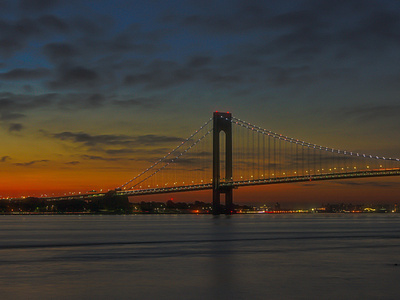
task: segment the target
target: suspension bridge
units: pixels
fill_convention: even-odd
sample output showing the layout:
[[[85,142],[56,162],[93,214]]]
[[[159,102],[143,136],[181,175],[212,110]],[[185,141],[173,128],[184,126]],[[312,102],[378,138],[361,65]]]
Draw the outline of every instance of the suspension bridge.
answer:
[[[396,176],[400,175],[400,159],[368,154],[323,146],[304,141],[273,132],[232,116],[230,112],[215,112],[212,117],[175,148],[139,174],[112,191],[118,195],[133,196],[203,190],[212,190],[213,198],[213,214],[233,213],[233,190],[243,186],[261,185],[310,181],[346,179],[363,177]],[[56,197],[48,197],[48,199],[71,199],[103,196],[106,194],[94,192],[86,194]],[[223,211],[221,203],[221,194],[225,199],[225,207]]]

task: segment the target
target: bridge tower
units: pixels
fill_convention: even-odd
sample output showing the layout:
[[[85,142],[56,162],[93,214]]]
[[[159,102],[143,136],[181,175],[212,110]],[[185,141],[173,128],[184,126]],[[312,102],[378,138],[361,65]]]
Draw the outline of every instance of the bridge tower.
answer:
[[[230,215],[233,211],[233,186],[221,186],[220,169],[220,133],[222,130],[225,134],[225,177],[224,182],[232,182],[232,122],[231,124],[232,116],[230,112],[214,112],[213,117],[213,179],[212,183],[213,189],[213,214],[218,215],[222,213],[220,198],[221,193],[225,194],[225,213]]]

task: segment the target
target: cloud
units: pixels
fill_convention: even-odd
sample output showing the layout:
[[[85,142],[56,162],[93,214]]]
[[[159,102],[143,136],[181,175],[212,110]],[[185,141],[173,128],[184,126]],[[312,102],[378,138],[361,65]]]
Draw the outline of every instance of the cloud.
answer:
[[[67,24],[63,20],[56,16],[52,15],[47,15],[37,18],[22,18],[14,20],[12,19],[8,19],[0,20],[0,55],[6,57],[15,55],[17,51],[24,49],[28,44],[29,41],[34,40],[38,41],[53,36],[66,33],[69,28]]]
[[[135,148],[136,149],[130,148],[122,148],[120,149],[113,149],[103,150],[106,154],[114,156],[130,154],[142,154],[146,155],[146,158],[141,159],[144,160],[148,160],[147,155],[152,154],[156,155],[165,154],[172,149],[166,148],[147,149]],[[154,162],[151,159],[150,162]]]
[[[244,1],[233,2],[229,12],[218,9],[198,10],[190,15],[181,15],[177,14],[165,16],[163,22],[183,27],[187,30],[199,30],[200,34],[215,35],[222,35],[225,39],[232,33],[231,42],[237,46],[228,50],[234,60],[250,58],[258,62],[257,74],[262,74],[261,68],[275,64],[283,68],[295,62],[306,64],[321,62],[320,58],[332,60],[356,60],[373,55],[383,55],[390,50],[390,45],[400,44],[400,19],[397,12],[392,10],[387,3],[377,6],[374,1],[353,1],[330,1],[331,3],[316,1],[289,2],[293,5],[283,5],[272,3],[255,3],[249,4]],[[239,43],[241,34],[250,32],[257,38],[243,38],[243,44]],[[338,15],[342,16],[339,22]],[[243,69],[243,64],[238,69]],[[376,49],[385,50],[380,52]]]
[[[150,134],[148,135],[143,135],[135,137],[135,142],[136,144],[145,145],[151,145],[155,144],[164,143],[179,142],[183,141],[183,139],[178,137],[169,136],[157,135]]]
[[[71,141],[75,143],[81,143],[87,146],[106,145],[123,145],[132,143],[131,137],[123,135],[92,135],[82,132],[77,133],[69,132],[64,132],[60,133],[54,134],[52,136],[57,139],[65,141]]]
[[[106,103],[106,97],[101,94],[96,93],[94,94],[65,94],[59,97],[59,99],[57,102],[57,107],[63,110],[67,109],[71,110],[80,109],[93,109],[101,107]]]
[[[116,161],[120,159],[118,158],[108,158],[100,156],[88,155],[82,155],[81,157],[84,159],[88,160],[103,161]]]
[[[307,65],[291,67],[271,67],[266,70],[267,81],[272,85],[277,87],[282,86],[302,84],[308,84],[325,79],[334,78],[334,72],[327,71],[323,72],[317,72]]]
[[[89,96],[84,100],[86,100],[85,103],[86,107],[90,108],[97,107],[101,106],[104,101],[105,101],[105,97],[103,95],[99,94],[93,94]]]
[[[19,132],[25,127],[21,124],[19,123],[13,123],[9,125],[9,132],[15,132],[13,131]]]
[[[179,67],[179,64],[173,61],[161,60],[156,59],[144,68],[140,70],[140,72],[126,76],[124,82],[127,85],[144,85],[148,89],[158,89],[167,88],[172,86],[181,84],[190,80],[193,76],[193,74],[188,72],[184,69]]]
[[[337,32],[334,38],[334,42],[341,46],[342,48],[346,48],[347,52],[351,51],[371,54],[375,56],[386,52],[387,47],[391,46],[400,45],[400,22],[398,14],[396,14],[386,11],[378,10],[368,14],[357,24],[352,27],[345,28]]]
[[[159,48],[156,44],[147,42],[139,42],[132,40],[132,33],[124,33],[116,36],[112,38],[108,41],[103,44],[109,52],[115,53],[125,53],[130,51],[132,52],[144,54],[152,54],[156,52]]]
[[[19,5],[22,10],[29,11],[41,11],[49,9],[57,6],[60,1],[58,0],[21,0]]]
[[[12,159],[11,158],[10,156],[4,156],[0,158],[0,162],[5,162]]]
[[[123,82],[127,86],[142,86],[147,90],[160,90],[183,85],[189,83],[204,83],[211,84],[215,86],[221,86],[234,85],[238,83],[242,83],[246,81],[241,68],[242,65],[236,66],[233,71],[232,64],[224,65],[224,61],[215,62],[210,56],[192,56],[185,62],[180,63],[173,61],[156,59],[148,64],[140,67],[137,72],[126,75]]]
[[[5,37],[1,38],[0,36],[0,55],[4,57],[6,57],[10,56],[16,52],[20,50],[24,47],[24,44],[16,38],[14,37]]]
[[[100,107],[107,103],[106,96],[97,93],[93,94],[87,93],[61,94],[63,93],[49,93],[38,95],[30,95],[29,86],[28,87],[28,91],[24,94],[17,94],[4,92],[0,94],[0,121],[8,122],[22,119],[37,109],[45,108],[51,110],[63,110],[61,111],[80,109],[92,109]]]
[[[74,46],[68,43],[48,43],[50,44],[46,44],[43,48],[43,53],[53,62],[60,63],[65,62],[65,61],[77,56],[80,52]]]
[[[155,104],[160,102],[160,100],[156,98],[152,97],[136,97],[138,98],[133,98],[125,100],[114,100],[112,103],[115,105],[120,106],[126,108],[134,106],[153,107]]]
[[[120,60],[121,55],[127,54],[127,57],[131,57],[133,53],[147,56],[163,50],[168,46],[162,44],[161,39],[164,35],[164,30],[157,30],[151,31],[143,29],[141,24],[135,23],[130,24],[116,32],[111,32],[110,29],[114,24],[114,20],[111,20],[98,18],[95,20],[90,22],[86,19],[75,21],[74,28],[80,28],[83,26],[84,29],[83,38],[78,39],[78,41],[74,44],[79,46],[79,50],[84,56],[93,57],[93,54],[100,56],[110,56],[110,52],[115,60]],[[102,23],[102,27],[98,25]]]
[[[363,186],[383,188],[396,187],[400,186],[399,185],[399,183],[395,182],[385,182],[365,181],[358,181],[352,180],[350,181],[339,181],[335,182],[336,184],[352,186]]]
[[[145,146],[149,146],[166,143],[177,142],[181,142],[183,139],[176,137],[171,136],[155,135],[143,135],[134,137],[125,135],[92,135],[87,133],[81,132],[76,133],[70,132],[63,132],[61,133],[51,134],[47,134],[54,138],[65,141],[69,141],[91,147],[100,145],[101,146],[121,145],[130,146],[136,145]]]
[[[7,0],[0,0],[0,8],[2,9],[6,9],[8,7],[8,3]]]
[[[4,111],[2,112],[0,109],[0,120],[3,121],[12,121],[18,119],[23,118],[27,115],[19,113],[15,113]]]
[[[76,165],[81,163],[78,161],[69,161],[71,162],[67,162],[64,164],[71,165]]]
[[[32,69],[18,68],[4,73],[0,73],[0,79],[7,80],[31,80],[43,78],[49,74],[49,70],[44,68]]]
[[[5,93],[0,93],[0,121],[12,121],[23,118],[27,115],[24,112],[37,109],[43,107],[47,106],[52,103],[56,96],[55,94],[45,94],[36,96],[26,95],[22,94],[18,95],[11,93],[3,92]]]
[[[78,66],[76,67],[68,68],[59,70],[57,79],[53,81],[49,82],[49,87],[53,89],[78,88],[82,88],[95,87],[98,82],[99,84],[100,78],[99,74],[95,71],[86,67]]]
[[[23,163],[14,163],[14,165],[19,166],[31,166],[35,164],[41,163],[45,163],[50,161],[48,160],[36,160],[32,161]]]
[[[32,93],[34,90],[32,86],[33,85],[25,84],[23,87],[24,92],[28,93]]]
[[[138,151],[134,149],[131,149],[128,148],[124,149],[113,149],[105,150],[105,153],[111,155],[121,155],[137,153]]]
[[[36,109],[58,110],[62,112],[79,109],[94,109],[102,107],[106,105],[113,105],[120,107],[127,108],[133,106],[149,107],[153,106],[161,100],[153,97],[145,97],[125,100],[126,96],[114,95],[110,95],[99,93],[48,93],[36,95],[30,95],[31,86],[25,86],[26,93],[18,94],[7,92],[0,92],[0,121],[10,122],[24,118],[33,113]]]
[[[400,111],[400,105],[396,104],[380,105],[375,105],[371,104],[369,105],[365,105],[354,107],[347,108],[340,110],[345,115],[349,117],[354,117],[359,118],[365,121],[374,121],[378,119],[386,118],[398,118]]]
[[[213,59],[211,56],[199,55],[195,55],[191,57],[190,57],[188,61],[187,66],[190,68],[199,68],[204,67],[210,65],[211,62],[212,64]]]
[[[85,40],[82,40],[83,43],[88,42],[88,43],[92,42],[94,38],[102,40],[102,37],[108,37],[107,32],[112,28],[113,22],[111,18],[104,15],[92,15],[91,18],[87,15],[82,16],[78,15],[71,19],[71,26],[73,26],[75,30],[77,30],[80,32],[81,36],[85,37]]]
[[[66,33],[69,31],[70,27],[64,20],[53,15],[45,15],[38,18],[38,23],[39,21],[40,25],[46,28],[46,30],[55,32],[56,33]]]
[[[206,32],[209,34],[236,34],[253,30],[266,28],[268,25],[267,21],[270,14],[266,6],[255,2],[251,3],[245,1],[239,2],[239,4],[230,3],[232,9],[223,11],[216,9],[209,9],[207,12],[182,16],[175,14],[171,14],[165,15],[161,20],[167,24],[176,23],[180,26],[185,27],[189,27]]]
[[[201,162],[195,158],[181,157],[177,158],[179,159],[172,158],[171,161],[174,160],[173,163],[179,165],[184,165],[193,166],[197,164],[201,165]]]
[[[42,107],[51,103],[51,101],[55,99],[57,95],[52,93],[39,95],[36,96],[20,94],[6,93],[0,93],[0,111],[11,110],[22,110],[33,109]]]
[[[250,1],[233,1],[228,11],[218,3],[189,3],[190,10],[178,9],[163,18],[161,23],[133,23],[129,24],[95,14],[84,16],[80,10],[70,11],[74,6],[62,1],[35,0],[20,2],[26,13],[30,5],[35,6],[32,14],[17,14],[0,20],[0,52],[15,54],[18,50],[26,47],[23,54],[30,53],[41,60],[31,60],[29,65],[12,66],[12,61],[7,59],[7,68],[0,76],[3,81],[47,79],[47,86],[42,87],[35,83],[35,91],[50,87],[59,93],[45,105],[51,109],[88,109],[113,105],[124,109],[155,106],[153,101],[168,101],[154,96],[171,88],[170,99],[182,98],[201,89],[224,89],[231,96],[239,90],[248,92],[248,99],[268,99],[266,93],[276,93],[272,89],[306,88],[322,81],[339,80],[358,72],[362,74],[372,60],[367,59],[358,67],[360,57],[366,58],[379,49],[387,49],[377,54],[382,56],[387,52],[396,52],[399,44],[399,19],[396,10],[390,11],[386,2],[378,6],[371,1],[290,1],[286,3]],[[22,107],[23,101],[18,100],[12,108],[0,109],[0,119],[5,120],[17,120],[29,114],[34,108]],[[59,10],[37,14],[41,7],[45,10],[51,10],[59,5],[67,9],[65,14],[60,14]],[[134,97],[120,96],[120,90],[129,91]],[[228,95],[218,95],[213,95],[225,103]],[[38,61],[49,69],[34,67]],[[276,92],[277,98],[289,96]],[[26,94],[34,92],[26,88]],[[4,82],[2,89],[9,83]],[[49,74],[55,74],[48,80]]]

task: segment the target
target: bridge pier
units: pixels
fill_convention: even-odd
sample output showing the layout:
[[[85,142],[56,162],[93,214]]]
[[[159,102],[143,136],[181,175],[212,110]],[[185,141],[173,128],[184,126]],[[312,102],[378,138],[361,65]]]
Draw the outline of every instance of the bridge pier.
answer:
[[[225,177],[223,181],[225,184],[233,181],[232,172],[232,122],[231,124],[232,116],[230,112],[214,112],[213,117],[213,180],[212,184],[213,188],[213,214],[218,215],[225,212],[225,214],[231,214],[234,212],[233,205],[233,186],[225,185],[221,186],[220,169],[220,133],[222,130],[225,134]],[[222,210],[220,196],[221,194],[225,194],[225,211]]]

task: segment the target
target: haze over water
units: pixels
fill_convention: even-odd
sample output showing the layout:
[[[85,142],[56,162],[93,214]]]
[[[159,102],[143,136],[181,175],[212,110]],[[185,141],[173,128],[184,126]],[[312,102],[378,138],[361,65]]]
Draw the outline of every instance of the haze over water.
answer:
[[[43,216],[1,216],[0,249],[0,299],[7,299],[268,299],[398,299],[397,283],[400,278],[400,259],[398,255],[400,248],[400,214],[307,214],[303,215],[236,215],[231,217],[204,215],[151,215],[107,216],[95,215],[75,216],[59,215]]]

